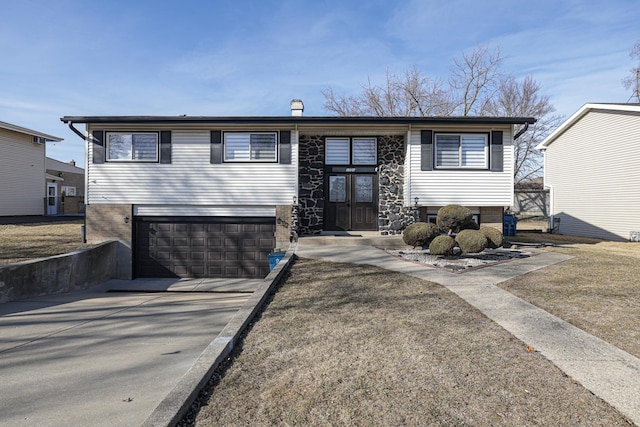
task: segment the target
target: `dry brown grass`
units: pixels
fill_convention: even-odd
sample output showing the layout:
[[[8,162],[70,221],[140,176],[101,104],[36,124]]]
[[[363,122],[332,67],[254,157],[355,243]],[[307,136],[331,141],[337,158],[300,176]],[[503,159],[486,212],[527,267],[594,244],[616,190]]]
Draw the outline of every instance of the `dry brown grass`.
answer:
[[[82,235],[81,230],[82,220],[62,223],[44,223],[9,225],[0,225],[0,265],[57,255],[73,251],[86,246],[82,242]]]
[[[569,378],[538,353],[528,351],[525,345],[444,287],[415,278],[369,266],[333,263],[301,259],[297,261],[289,275],[259,319],[236,348],[227,368],[216,374],[201,397],[201,407],[195,426],[279,425],[283,426],[376,425],[472,425],[476,426],[515,425],[629,425],[618,412]],[[180,425],[193,425],[191,413]]]
[[[640,242],[615,242],[558,235],[533,235],[528,236],[527,241],[554,241],[562,246],[547,249],[573,255],[574,259],[501,283],[501,287],[545,310],[608,342],[640,358],[640,268]],[[522,241],[519,234],[517,241]]]

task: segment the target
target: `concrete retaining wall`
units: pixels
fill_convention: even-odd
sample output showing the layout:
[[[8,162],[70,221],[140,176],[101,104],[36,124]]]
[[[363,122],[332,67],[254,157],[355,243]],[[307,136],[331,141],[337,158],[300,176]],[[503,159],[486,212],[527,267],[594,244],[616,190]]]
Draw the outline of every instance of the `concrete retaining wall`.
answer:
[[[38,260],[0,266],[0,303],[31,297],[66,292],[84,290],[92,286],[113,278],[116,270],[116,256],[120,242],[114,241],[108,241],[91,248],[84,249],[65,254]]]

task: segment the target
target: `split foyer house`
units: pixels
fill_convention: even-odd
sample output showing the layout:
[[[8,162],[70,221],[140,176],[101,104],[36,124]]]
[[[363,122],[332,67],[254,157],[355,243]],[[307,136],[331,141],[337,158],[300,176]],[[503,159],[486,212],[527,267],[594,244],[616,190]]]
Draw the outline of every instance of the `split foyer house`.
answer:
[[[537,148],[544,151],[544,184],[549,189],[551,221],[554,230],[562,234],[617,240],[628,240],[633,232],[640,232],[640,167],[637,162],[640,157],[640,104],[587,103],[539,144]]]
[[[48,134],[0,121],[0,216],[20,216],[52,214],[58,196],[57,191],[56,177],[46,173],[46,142],[52,141],[59,142],[63,139]]]
[[[435,215],[440,207],[454,202],[471,208],[480,223],[502,229],[503,208],[513,204],[513,152],[514,126],[535,123],[534,118],[466,117],[303,117],[301,101],[292,101],[292,116],[276,117],[126,116],[61,118],[87,143],[86,176],[87,182],[86,233],[89,243],[109,239],[121,240],[125,254],[120,263],[121,277],[263,277],[270,271],[266,255],[275,249],[287,249],[291,237],[343,230],[351,231],[372,230],[384,235],[398,234],[419,216],[426,221]],[[83,133],[74,126],[85,125]]]

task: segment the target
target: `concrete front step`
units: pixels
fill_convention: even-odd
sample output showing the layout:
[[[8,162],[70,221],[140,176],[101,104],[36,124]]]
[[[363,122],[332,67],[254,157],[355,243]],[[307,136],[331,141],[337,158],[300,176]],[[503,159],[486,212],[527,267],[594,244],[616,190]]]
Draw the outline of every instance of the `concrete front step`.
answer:
[[[329,235],[325,234],[317,236],[300,236],[298,240],[306,245],[336,245],[359,246],[372,246],[382,248],[412,248],[404,243],[401,235],[382,236],[377,233],[369,232],[349,232],[353,234],[346,233],[334,234]]]

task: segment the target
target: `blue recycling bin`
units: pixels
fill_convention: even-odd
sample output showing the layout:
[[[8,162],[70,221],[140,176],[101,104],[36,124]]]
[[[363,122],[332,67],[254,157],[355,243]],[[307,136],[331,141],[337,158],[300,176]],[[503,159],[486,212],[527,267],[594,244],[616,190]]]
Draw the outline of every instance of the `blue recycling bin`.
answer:
[[[285,254],[284,252],[277,252],[275,253],[269,253],[268,256],[269,263],[270,267],[270,271],[272,271],[275,267],[283,258]]]
[[[512,215],[504,215],[503,218],[503,235],[506,236],[515,236],[517,231],[517,221],[518,221],[516,217]]]

